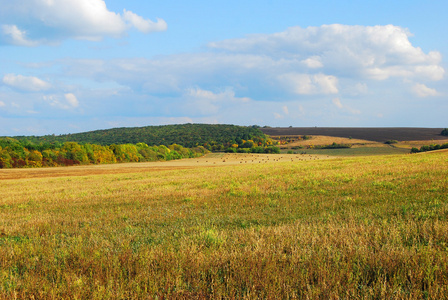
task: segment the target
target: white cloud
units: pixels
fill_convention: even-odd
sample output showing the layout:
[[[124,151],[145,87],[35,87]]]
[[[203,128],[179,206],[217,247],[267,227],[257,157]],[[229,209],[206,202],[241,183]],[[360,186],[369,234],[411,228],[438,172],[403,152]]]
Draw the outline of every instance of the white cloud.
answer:
[[[1,25],[0,28],[0,39],[3,35],[3,39],[6,43],[19,46],[27,46],[29,47],[37,45],[37,43],[32,41],[28,40],[26,36],[27,35],[26,31],[22,31],[15,25]]]
[[[4,107],[7,105],[2,101],[0,101],[0,107]]]
[[[418,47],[414,47],[408,39],[411,35],[407,29],[392,25],[380,26],[356,26],[333,24],[306,28],[292,27],[283,32],[271,34],[263,34],[249,35],[245,38],[227,40],[219,42],[210,43],[209,47],[233,53],[248,53],[266,55],[300,62],[308,68],[324,68],[324,73],[334,72],[346,76],[362,76],[369,79],[378,80],[383,80],[393,77],[426,77],[430,80],[439,80],[443,77],[444,71],[440,65],[441,59],[441,54],[435,50],[426,54]]]
[[[12,110],[12,101],[20,103],[21,111],[36,110],[40,116],[44,113],[55,115],[55,111],[61,114],[72,115],[79,112],[103,119],[113,116],[146,118],[163,120],[189,118],[193,120],[215,120],[226,123],[272,125],[361,125],[349,122],[356,119],[369,125],[377,124],[377,114],[413,102],[418,103],[415,98],[445,94],[444,69],[439,52],[424,53],[420,48],[412,46],[407,38],[411,35],[404,29],[394,26],[377,26],[373,27],[357,26],[329,25],[320,27],[292,28],[280,33],[252,36],[242,39],[211,43],[212,48],[201,52],[161,56],[153,59],[140,58],[103,60],[75,59],[58,60],[46,65],[39,65],[39,72],[50,74],[60,71],[58,79],[45,79],[52,83],[51,90],[52,95],[47,95],[42,107],[42,96],[36,101],[28,100],[27,105],[19,97],[8,97],[7,108]],[[399,125],[389,111],[382,124]],[[444,80],[434,85],[437,90],[427,87],[429,81]],[[75,95],[68,96],[69,91],[75,91],[83,100],[81,105]],[[128,22],[135,17],[134,26],[138,27],[138,18],[128,13]],[[18,95],[20,91],[5,89],[8,93]],[[366,123],[369,115],[376,120]],[[363,118],[355,118],[363,111]],[[143,24],[139,30],[145,30]]]
[[[441,66],[435,65],[428,65],[426,66],[417,66],[415,69],[415,73],[428,80],[436,81],[441,80],[443,79],[445,71]]]
[[[69,93],[64,95],[66,102],[67,100],[68,105],[74,108],[78,107],[79,106],[79,102],[75,95],[71,93]]]
[[[88,40],[99,40],[106,36],[118,38],[124,35],[129,29],[134,28],[144,33],[156,31],[163,31],[167,29],[166,21],[159,19],[154,22],[125,9],[122,15],[108,10],[105,1],[101,0],[21,0],[20,6],[9,0],[0,0],[1,11],[0,17],[3,21],[0,33],[0,42],[22,46],[35,46],[39,44],[51,44],[69,38]]]
[[[164,31],[168,28],[166,22],[162,19],[157,18],[157,22],[154,22],[150,20],[147,20],[140,16],[130,11],[124,10],[123,19],[133,26],[138,30],[144,33],[148,33],[156,31]]]
[[[313,57],[308,58],[304,60],[302,60],[302,64],[303,63],[309,68],[313,69],[318,68],[322,68],[323,66],[322,61],[321,63],[321,58],[317,56],[313,56]]]
[[[419,97],[423,97],[438,96],[439,94],[436,90],[428,87],[426,85],[417,83],[417,84],[414,85],[412,89],[415,94]]]
[[[342,104],[340,100],[340,98],[335,98],[333,99],[332,100],[333,104],[339,109],[343,109],[354,115],[362,114],[361,113],[361,111],[357,109],[354,109],[348,106]]]
[[[68,110],[76,108],[79,106],[79,102],[77,98],[74,94],[70,93],[68,93],[63,95],[63,98],[59,95],[47,95],[43,96],[43,100],[50,104],[50,106],[61,109]]]
[[[25,91],[34,92],[42,91],[50,89],[51,85],[47,82],[40,79],[36,77],[19,75],[12,74],[8,74],[3,77],[3,83],[7,85],[16,89]]]
[[[188,111],[191,113],[204,115],[209,114],[216,114],[223,108],[230,105],[235,105],[247,103],[251,101],[248,97],[236,97],[235,92],[231,89],[227,89],[221,92],[215,93],[214,92],[202,89],[196,87],[187,89],[184,95],[186,101],[184,104],[184,110]]]
[[[134,90],[161,97],[181,97],[186,89],[197,86],[209,91],[214,91],[231,86],[236,95],[244,94],[256,101],[296,101],[298,96],[311,95],[315,98],[324,95],[331,95],[367,97],[380,93],[387,93],[387,89],[393,89],[406,95],[414,82],[425,82],[443,79],[445,71],[441,64],[441,54],[436,51],[425,53],[419,48],[412,45],[409,40],[411,34],[405,29],[394,25],[380,26],[352,26],[335,24],[306,28],[294,27],[282,32],[271,34],[250,35],[245,38],[221,41],[209,44],[211,51],[164,56],[156,59],[126,59],[107,61],[83,60],[73,60],[68,62],[67,75],[78,77],[88,77],[99,82],[111,81]]]
[[[332,101],[334,105],[335,105],[339,108],[342,109],[343,107],[343,106],[339,98],[334,98]]]
[[[313,75],[293,73],[289,73],[278,76],[278,80],[284,84],[288,88],[293,92],[300,95],[325,94],[335,94],[339,92],[337,86],[338,80],[335,76],[320,74]]]

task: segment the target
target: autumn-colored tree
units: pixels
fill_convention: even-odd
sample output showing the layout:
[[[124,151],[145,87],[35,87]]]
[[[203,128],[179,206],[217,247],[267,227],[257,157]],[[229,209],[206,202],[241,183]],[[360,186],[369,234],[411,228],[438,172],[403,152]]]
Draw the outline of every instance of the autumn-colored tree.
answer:
[[[30,150],[32,151],[29,151],[26,161],[27,163],[27,167],[42,167],[42,164],[43,156],[39,151],[35,150]]]
[[[65,152],[65,158],[71,160],[72,160],[76,163],[84,164],[88,164],[89,163],[89,159],[87,153],[83,147],[77,143],[75,142],[65,142],[61,150]]]
[[[117,161],[113,151],[109,147],[105,146],[96,145],[92,144],[94,145],[90,145],[93,152],[93,163],[98,164],[116,163]]]
[[[0,145],[0,168],[11,168],[12,166],[12,159],[10,155],[6,149],[2,149]]]

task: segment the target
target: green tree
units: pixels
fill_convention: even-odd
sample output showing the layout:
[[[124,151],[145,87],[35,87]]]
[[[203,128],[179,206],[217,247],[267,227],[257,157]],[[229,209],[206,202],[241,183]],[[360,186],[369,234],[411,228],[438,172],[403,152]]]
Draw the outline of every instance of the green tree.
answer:
[[[448,128],[446,128],[442,130],[441,135],[448,136]]]

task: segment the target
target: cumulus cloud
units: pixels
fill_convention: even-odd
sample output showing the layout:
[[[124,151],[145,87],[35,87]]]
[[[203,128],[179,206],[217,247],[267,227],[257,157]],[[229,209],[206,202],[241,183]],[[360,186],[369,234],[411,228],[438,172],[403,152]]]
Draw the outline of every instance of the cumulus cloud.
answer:
[[[64,95],[66,101],[68,105],[74,108],[79,106],[79,102],[75,95],[71,93],[68,93]]]
[[[339,92],[337,86],[338,80],[335,76],[320,74],[313,75],[293,73],[289,73],[287,74],[283,74],[278,77],[279,81],[281,82],[288,88],[295,93],[301,95],[324,94],[335,94]]]
[[[70,93],[67,93],[63,95],[47,95],[43,96],[43,100],[47,102],[50,106],[52,106],[56,108],[67,110],[76,108],[79,106],[79,102],[77,98],[74,94]]]
[[[22,46],[35,46],[43,43],[50,44],[68,38],[91,40],[99,40],[106,36],[117,38],[123,36],[129,29],[134,28],[144,33],[167,30],[167,23],[163,20],[158,18],[156,22],[144,18],[130,11],[124,9],[122,14],[109,11],[104,0],[22,0],[20,6],[9,0],[0,0],[1,11],[0,16],[2,20],[0,31],[0,43]]]
[[[436,90],[428,87],[426,85],[417,83],[417,84],[414,85],[412,89],[415,94],[419,97],[422,97],[438,96],[439,94]]]
[[[295,100],[300,95],[302,100],[306,96],[341,95],[360,96],[373,95],[380,89],[395,88],[410,89],[413,82],[422,82],[443,80],[445,71],[441,64],[441,54],[436,51],[425,53],[419,48],[412,45],[409,40],[411,34],[405,29],[394,25],[380,26],[352,26],[336,24],[305,28],[294,27],[280,33],[251,35],[241,39],[226,40],[209,44],[210,50],[205,52],[163,56],[156,59],[125,59],[108,61],[94,60],[70,60],[65,71],[71,76],[86,76],[98,81],[111,81],[135,90],[155,95],[183,96],[183,91],[196,86],[209,91],[232,86],[236,95],[246,95],[256,101],[279,101],[285,99]],[[129,18],[133,18],[132,14],[127,14]]]
[[[262,34],[250,35],[245,38],[227,40],[208,44],[211,48],[236,53],[257,53],[294,61],[298,59],[309,68],[324,68],[329,72],[336,73],[342,76],[361,76],[365,78],[376,80],[383,80],[393,77],[426,77],[431,80],[439,80],[443,78],[444,70],[440,65],[441,59],[441,54],[435,50],[426,54],[418,47],[414,47],[408,39],[413,35],[406,29],[395,25],[377,26],[356,26],[333,24],[306,28],[292,27],[283,32],[271,34]]]
[[[445,80],[440,52],[435,51],[426,53],[409,42],[411,34],[405,29],[395,26],[348,26],[336,24],[305,28],[295,27],[276,34],[253,35],[243,38],[212,43],[206,51],[161,56],[151,59],[144,58],[103,60],[75,59],[64,59],[51,63],[51,71],[61,70],[58,80],[47,81],[59,83],[45,99],[46,103],[68,114],[81,111],[79,101],[75,95],[69,97],[68,91],[82,91],[82,107],[91,106],[82,113],[101,111],[102,116],[120,115],[124,117],[149,114],[153,118],[190,118],[194,120],[217,120],[224,122],[263,124],[275,118],[284,125],[296,124],[289,120],[305,120],[310,123],[335,125],[326,120],[338,115],[342,123],[348,115],[376,115],[389,105],[403,105],[414,100],[408,95],[411,90],[416,97],[427,97],[439,95],[438,91],[428,87],[432,81]],[[123,16],[129,24],[142,31],[146,30],[135,15],[125,12]],[[437,83],[437,89],[443,92],[444,82]],[[22,36],[27,40],[28,36],[25,31]],[[13,106],[8,98],[8,108]],[[50,66],[39,66],[44,70]]]
[[[47,82],[40,79],[36,77],[11,74],[8,74],[3,77],[3,83],[13,88],[24,91],[35,92],[47,90],[51,88],[51,85]]]
[[[309,95],[314,99],[328,95],[359,97],[365,97],[385,92],[392,88],[405,94],[415,83],[442,80],[445,71],[441,64],[441,54],[436,51],[426,53],[409,42],[411,35],[406,29],[394,25],[380,26],[352,26],[335,24],[306,28],[294,27],[282,32],[271,34],[250,35],[241,39],[226,40],[209,44],[209,49],[200,53],[190,53],[164,56],[153,59],[120,59],[107,61],[97,60],[71,60],[66,62],[65,74],[75,77],[88,77],[98,82],[113,82],[137,92],[142,92],[159,97],[184,97],[184,91],[199,86],[204,90],[213,92],[230,86],[237,97],[245,96],[257,101],[306,100]]]
[[[227,89],[223,91],[219,92],[214,92],[196,87],[197,88],[190,88],[185,91],[184,96],[186,100],[184,104],[184,110],[189,111],[190,114],[199,115],[205,115],[216,114],[223,108],[230,105],[249,103],[250,99],[246,97],[236,97],[235,92],[231,89]]]

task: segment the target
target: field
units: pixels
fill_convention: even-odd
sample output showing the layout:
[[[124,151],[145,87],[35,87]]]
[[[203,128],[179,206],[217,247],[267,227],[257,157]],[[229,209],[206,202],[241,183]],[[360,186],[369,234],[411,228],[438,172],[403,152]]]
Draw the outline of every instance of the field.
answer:
[[[282,153],[286,153],[290,151],[315,155],[346,156],[361,156],[401,154],[410,153],[412,147],[418,148],[427,145],[448,143],[448,137],[440,135],[442,128],[316,128],[294,128],[262,128],[263,132],[275,140],[282,141],[288,140],[289,142],[280,146]],[[337,149],[308,149],[314,146],[324,146],[333,144],[334,143],[351,145],[351,148]],[[389,141],[394,141],[394,144],[385,144]],[[308,139],[301,139],[304,135],[308,136]]]
[[[389,140],[406,141],[431,141],[446,140],[448,137],[440,135],[443,128],[395,128],[391,127],[387,128],[353,128],[333,127],[329,128],[323,127],[305,127],[301,128],[293,127],[288,128],[260,128],[264,133],[273,136],[296,135],[312,135],[327,136],[358,139],[378,142],[383,143]]]
[[[0,299],[167,299],[261,299],[447,299],[448,291],[448,151],[434,151],[426,153],[399,155],[352,157],[335,157],[307,155],[246,155],[214,154],[198,159],[164,162],[35,169],[0,170]]]

